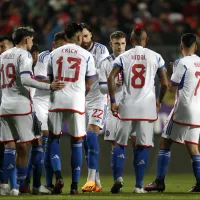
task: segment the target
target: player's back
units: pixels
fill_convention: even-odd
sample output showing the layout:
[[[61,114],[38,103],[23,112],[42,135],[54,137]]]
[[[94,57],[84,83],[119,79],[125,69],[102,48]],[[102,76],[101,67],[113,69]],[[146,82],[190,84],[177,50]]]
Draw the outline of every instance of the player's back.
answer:
[[[106,46],[103,45],[99,43],[95,42],[94,41],[93,45],[89,51],[93,56],[95,62],[95,66],[97,70],[97,74],[98,73],[100,62],[108,56],[109,56],[109,53],[106,47]],[[89,93],[87,94],[86,98],[87,102],[93,102],[97,100],[104,101],[106,102],[106,95],[101,94],[99,87],[98,77],[97,77],[93,79],[93,83]]]
[[[54,79],[66,82],[65,88],[59,91],[54,92],[50,99],[52,104],[50,110],[61,109],[69,109],[78,111],[83,112],[85,111],[85,78],[92,65],[94,69],[94,60],[92,56],[89,52],[77,45],[73,44],[67,44],[51,52],[50,57],[50,64],[52,67]],[[95,75],[95,71],[93,75]]]
[[[6,114],[10,115],[30,113],[31,109],[30,92],[28,87],[24,87],[22,84],[20,76],[22,74],[28,74],[32,75],[32,59],[31,54],[27,51],[23,49],[15,47],[8,50],[1,55],[1,78],[2,98],[1,111],[1,115],[5,115]]]
[[[123,80],[123,96],[120,104],[123,106],[123,114],[124,118],[139,119],[150,119],[152,120],[157,118],[156,107],[156,101],[154,84],[156,73],[158,69],[164,67],[164,61],[161,56],[157,53],[147,48],[143,48],[142,46],[137,46],[125,52],[116,58],[114,65],[122,66]],[[131,114],[134,110],[135,114]]]
[[[175,82],[176,82],[177,78],[181,78],[178,86],[177,95],[177,100],[175,106],[174,120],[179,122],[182,123],[195,125],[200,125],[200,89],[200,58],[196,55],[190,55],[192,56],[187,56],[177,61],[177,65],[174,66],[174,71],[171,80]]]

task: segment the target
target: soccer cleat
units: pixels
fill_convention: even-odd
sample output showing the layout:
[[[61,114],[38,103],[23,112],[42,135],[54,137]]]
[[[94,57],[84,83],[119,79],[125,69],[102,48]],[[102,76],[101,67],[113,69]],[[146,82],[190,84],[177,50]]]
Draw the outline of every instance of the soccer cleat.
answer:
[[[11,191],[10,189],[9,195],[14,196],[18,196],[19,194],[19,190],[17,189],[12,189]]]
[[[51,194],[51,190],[50,192],[45,186],[41,185],[39,188],[33,187],[32,192],[32,194],[36,195],[41,194]]]
[[[62,179],[58,179],[55,184],[53,193],[56,194],[61,194],[62,192],[62,188],[64,187],[64,183]]]
[[[50,191],[51,191],[51,194],[55,193],[54,192],[54,185],[53,184],[49,186],[47,186],[45,185],[46,188]]]
[[[76,183],[72,183],[71,186],[70,194],[73,195],[78,194],[78,184]]]
[[[29,187],[25,184],[20,186],[19,187],[19,192],[22,194],[26,194],[31,193],[31,191]]]
[[[121,190],[124,184],[123,182],[115,182],[111,189],[111,193],[116,194],[114,193],[119,193]]]
[[[8,195],[10,191],[9,185],[7,184],[0,184],[0,195]]]
[[[82,192],[94,192],[92,191],[96,190],[96,186],[95,182],[91,181],[88,180],[84,186],[82,188]]]
[[[137,193],[147,193],[146,189],[145,191],[144,188],[134,187],[134,191],[132,192]]]
[[[197,185],[197,184],[191,188],[188,192],[200,192],[200,185]]]
[[[102,186],[97,186],[96,184],[96,188],[92,191],[95,192],[101,192],[102,190]]]
[[[156,179],[155,181],[151,183],[146,186],[143,187],[145,191],[146,190],[147,192],[154,191],[163,192],[165,189],[165,185],[164,181]]]
[[[72,195],[78,194],[78,190],[74,189],[71,189],[70,192],[71,196]]]

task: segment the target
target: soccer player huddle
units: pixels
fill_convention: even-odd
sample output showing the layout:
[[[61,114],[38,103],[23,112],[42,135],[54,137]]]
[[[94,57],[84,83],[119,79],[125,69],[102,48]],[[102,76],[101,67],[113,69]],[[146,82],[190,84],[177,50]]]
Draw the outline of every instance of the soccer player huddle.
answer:
[[[34,30],[29,27],[20,27],[15,29],[12,36],[14,47],[7,37],[0,38],[0,63],[2,96],[0,110],[0,195],[12,195],[16,196],[21,193],[44,194],[61,194],[64,183],[61,167],[60,149],[59,144],[64,124],[67,128],[67,132],[71,138],[71,166],[72,180],[70,188],[70,194],[77,194],[82,164],[82,147],[84,147],[85,156],[88,168],[88,176],[85,185],[80,189],[84,192],[102,192],[98,164],[99,150],[98,135],[104,131],[104,140],[111,142],[111,164],[114,183],[111,189],[111,193],[119,193],[124,185],[123,176],[123,169],[126,156],[126,146],[130,138],[134,156],[133,165],[135,172],[136,181],[133,191],[137,193],[146,193],[152,191],[165,191],[165,185],[164,181],[170,157],[170,149],[173,142],[184,143],[191,157],[194,174],[196,178],[196,184],[189,192],[200,192],[200,156],[198,148],[198,144],[200,129],[200,94],[199,90],[200,84],[200,58],[194,53],[197,49],[196,36],[191,33],[184,34],[181,38],[180,49],[184,57],[173,62],[173,73],[169,84],[164,61],[161,55],[145,47],[148,41],[148,35],[142,27],[138,26],[132,31],[130,40],[133,47],[126,51],[126,34],[121,31],[115,31],[110,36],[110,45],[113,52],[109,55],[107,47],[94,41],[91,28],[87,24],[69,23],[65,30],[55,34],[51,50],[47,50],[40,53],[33,71],[33,60],[30,52],[33,45]],[[157,119],[157,113],[161,107],[164,96],[169,87],[176,87],[177,95],[174,106],[163,129],[157,163],[157,171],[156,180],[144,187],[143,180],[148,163],[149,148],[153,146],[153,124]],[[160,81],[160,91],[157,100],[155,93],[155,78],[157,74]],[[41,178],[43,165],[45,169],[45,186],[41,184]],[[33,175],[32,190],[29,183]],[[54,175],[56,179],[55,185],[53,182]]]

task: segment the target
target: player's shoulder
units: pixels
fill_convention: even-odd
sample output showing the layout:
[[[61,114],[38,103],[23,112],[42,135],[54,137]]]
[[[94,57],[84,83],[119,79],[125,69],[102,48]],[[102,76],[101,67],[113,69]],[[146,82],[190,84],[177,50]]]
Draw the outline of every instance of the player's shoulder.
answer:
[[[50,53],[50,51],[48,50],[46,50],[42,52],[38,55],[38,62],[44,63],[43,62],[46,57],[49,57]]]
[[[161,57],[161,55],[157,52],[148,48],[144,48],[144,50],[146,53],[147,54],[151,54],[152,55],[153,54],[158,57]]]
[[[94,50],[95,51],[96,51],[100,54],[104,54],[108,52],[107,47],[104,45],[97,42],[94,42],[94,48],[93,46]]]

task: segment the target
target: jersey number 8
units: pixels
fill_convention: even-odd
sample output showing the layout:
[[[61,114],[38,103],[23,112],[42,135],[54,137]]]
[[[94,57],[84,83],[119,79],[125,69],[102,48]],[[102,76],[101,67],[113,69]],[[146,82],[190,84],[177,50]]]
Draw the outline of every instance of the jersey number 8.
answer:
[[[131,79],[131,84],[133,88],[142,88],[145,84],[145,77],[143,76],[145,72],[145,66],[142,64],[136,64],[132,66],[132,70],[133,76]],[[138,79],[140,79],[140,83],[136,83],[137,78]],[[140,70],[139,72],[136,70]]]

